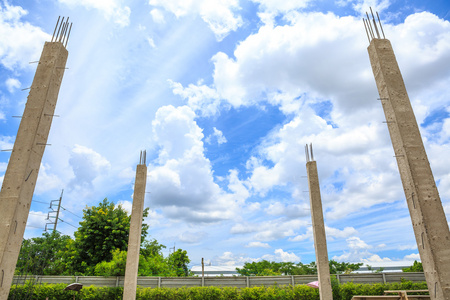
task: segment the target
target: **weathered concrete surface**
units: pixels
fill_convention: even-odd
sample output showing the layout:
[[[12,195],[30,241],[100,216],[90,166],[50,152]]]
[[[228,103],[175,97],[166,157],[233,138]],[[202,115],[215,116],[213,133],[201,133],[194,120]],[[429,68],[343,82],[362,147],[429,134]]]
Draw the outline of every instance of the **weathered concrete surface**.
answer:
[[[411,217],[414,231],[428,286],[430,293],[431,299],[450,299],[450,235],[447,221],[421,137],[416,119],[390,42],[386,39],[373,39],[368,48],[369,56],[381,100],[398,165],[401,178]]]
[[[132,300],[136,298],[137,277],[138,273],[139,260],[143,212],[145,193],[147,174],[147,168],[145,164],[137,164],[135,183],[133,201],[130,225],[126,269],[125,274],[123,299]]]
[[[48,136],[66,63],[68,52],[61,42],[46,42],[41,56],[28,98],[5,175],[0,194],[0,299],[7,299],[25,230],[31,202],[41,162]]]
[[[323,300],[328,300],[332,299],[332,290],[330,278],[330,274],[328,257],[326,239],[325,229],[319,183],[316,161],[308,161],[306,164],[309,187],[310,202],[312,221],[315,251],[316,253],[316,260],[318,275],[320,299]]]

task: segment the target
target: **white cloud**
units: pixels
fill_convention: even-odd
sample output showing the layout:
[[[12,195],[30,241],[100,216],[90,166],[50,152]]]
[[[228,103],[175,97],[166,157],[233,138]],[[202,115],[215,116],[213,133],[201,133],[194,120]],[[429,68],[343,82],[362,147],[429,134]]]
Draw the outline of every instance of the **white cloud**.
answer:
[[[128,26],[130,21],[130,17],[131,11],[129,7],[122,4],[123,0],[61,0],[57,0],[60,2],[72,7],[77,5],[83,6],[87,9],[95,9],[103,13],[104,17],[108,20],[112,19],[114,23],[115,23],[122,27]]]
[[[238,0],[200,0],[188,1],[166,0],[149,0],[149,4],[156,7],[161,7],[172,13],[178,18],[189,14],[198,15],[206,22],[215,35],[218,41],[222,40],[232,31],[236,31],[243,23],[241,16],[235,13],[240,9]]]
[[[48,191],[55,189],[63,189],[65,185],[63,181],[57,174],[53,174],[51,173],[52,169],[50,165],[49,164],[41,163],[37,180],[36,185],[35,194],[41,194]]]
[[[372,247],[370,246],[364,242],[364,241],[357,237],[351,237],[346,240],[349,248],[353,250],[359,250],[368,249]]]
[[[206,143],[211,144],[213,139],[216,140],[219,145],[227,142],[227,140],[223,134],[223,132],[219,130],[215,127],[213,127],[213,133],[206,138],[205,141]]]
[[[334,238],[346,238],[350,236],[358,234],[358,232],[355,228],[351,227],[346,227],[342,230],[339,230],[339,229],[327,226],[325,226],[325,231],[328,239],[332,240]]]
[[[284,204],[279,202],[275,202],[275,203],[270,204],[265,210],[266,213],[270,215],[277,216],[285,216],[291,219],[294,218],[298,218],[308,216],[312,213],[309,209],[309,206],[305,204]]]
[[[280,219],[267,220],[263,222],[257,223],[251,223],[247,222],[241,223],[237,223],[231,228],[230,233],[235,234],[246,234],[253,233],[252,238],[261,241],[271,241],[294,236],[299,229],[303,226],[306,226],[307,222],[302,220],[294,219],[290,220],[285,218],[278,218]]]
[[[234,254],[230,251],[226,251],[221,255],[217,257],[215,257],[214,261],[216,261],[217,265],[234,266],[241,266],[245,264],[246,262],[250,262],[257,261],[257,259],[252,259],[244,255],[236,255]]]
[[[229,183],[228,189],[233,193],[225,193],[214,181],[211,164],[204,154],[203,140],[203,133],[194,120],[196,115],[187,105],[176,108],[172,106],[164,106],[157,111],[155,119],[152,123],[154,140],[159,144],[159,156],[155,165],[150,167],[149,180],[148,179],[149,189],[152,193],[152,206],[161,207],[166,215],[172,219],[180,219],[190,222],[215,222],[231,218],[235,216],[239,207],[243,205],[249,194],[247,190],[237,177],[236,171],[231,171],[227,179]]]
[[[165,22],[164,15],[161,10],[157,9],[152,9],[150,13],[154,22],[160,24],[164,24]]]
[[[13,136],[4,136],[0,135],[0,150],[13,149],[15,137]]]
[[[300,257],[299,257],[295,254],[291,252],[286,252],[282,250],[284,249],[277,249],[274,251],[274,255],[269,255],[269,254],[262,256],[262,259],[271,261],[290,262],[300,262]]]
[[[27,226],[31,227],[34,229],[40,229],[44,230],[47,222],[49,222],[46,220],[47,214],[47,212],[45,212],[30,210],[30,212],[27,221]]]
[[[147,37],[148,44],[149,44],[151,48],[156,48],[155,42],[154,41],[151,37]]]
[[[7,88],[10,93],[13,93],[16,89],[20,88],[21,84],[19,80],[15,78],[8,78],[5,83]]]
[[[370,9],[371,7],[374,13],[378,11],[379,13],[386,9],[390,6],[391,2],[390,0],[358,0],[352,6],[355,11],[359,12],[361,16],[366,16],[366,12],[368,12],[370,16]],[[346,1],[350,3],[352,2],[348,1]],[[377,19],[376,14],[375,17]]]
[[[420,256],[418,253],[413,253],[408,255],[407,255],[402,259],[409,261],[421,261]]]
[[[361,262],[367,263],[378,262],[385,262],[392,261],[391,259],[386,257],[382,258],[378,255],[374,254],[374,255],[369,256],[371,257],[361,259]]]
[[[30,67],[29,62],[33,60],[38,60],[42,49],[42,45],[45,40],[49,40],[49,35],[43,32],[41,28],[31,25],[30,23],[21,21],[21,20],[28,12],[20,6],[11,5],[4,1],[0,2],[0,36],[2,37],[0,41],[0,63],[6,68],[12,70],[16,68],[25,68]],[[17,83],[11,82],[12,86]]]
[[[245,247],[250,248],[270,248],[270,245],[268,243],[256,242],[250,242],[249,244],[245,245]]]
[[[207,239],[208,235],[209,234],[203,231],[196,232],[186,231],[178,235],[178,239],[182,242],[184,242],[190,244],[196,244],[205,241],[205,239]]]
[[[272,24],[276,16],[280,14],[287,14],[290,12],[298,10],[304,8],[306,8],[311,0],[287,0],[282,2],[275,0],[251,0],[254,2],[259,4],[259,12],[258,14],[262,21],[267,24]]]
[[[416,244],[412,244],[410,245],[401,245],[397,248],[400,250],[417,250],[417,246]]]
[[[75,145],[71,152],[69,163],[74,173],[75,177],[71,180],[69,185],[74,188],[84,188],[91,189],[95,186],[93,184],[97,177],[106,175],[110,169],[111,165],[109,161],[98,153],[91,149],[87,147],[79,145]]]
[[[174,82],[169,80],[174,94],[178,95],[187,100],[187,105],[192,109],[197,112],[199,112],[201,116],[210,116],[215,115],[219,112],[221,101],[219,95],[215,89],[202,84],[196,85],[190,84],[185,88],[179,83]]]

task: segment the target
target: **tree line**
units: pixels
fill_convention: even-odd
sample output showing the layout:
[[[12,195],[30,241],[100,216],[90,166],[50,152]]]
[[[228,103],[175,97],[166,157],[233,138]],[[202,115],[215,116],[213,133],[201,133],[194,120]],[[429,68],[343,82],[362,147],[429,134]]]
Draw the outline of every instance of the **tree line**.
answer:
[[[63,235],[57,231],[45,232],[42,236],[23,240],[15,273],[19,275],[23,274],[44,275],[116,276],[123,276],[125,272],[130,221],[130,217],[121,205],[116,205],[105,198],[98,206],[86,207],[83,211],[83,218],[74,234],[74,239],[67,235]],[[143,223],[142,228],[138,276],[187,276],[191,275],[188,265],[190,261],[186,250],[178,249],[164,258],[162,250],[167,248],[155,239],[147,239],[149,225]],[[279,262],[263,260],[256,262],[246,262],[242,268],[235,268],[238,274],[244,276],[306,275],[312,275],[317,274],[317,266],[314,261],[308,264],[288,262]],[[346,274],[356,271],[361,267],[363,263],[338,262],[330,259],[329,264],[331,274]],[[403,272],[422,272],[423,268],[420,262],[415,261],[412,267],[403,269]],[[144,218],[148,216],[148,207],[144,212]]]
[[[130,217],[121,205],[116,205],[105,198],[98,206],[86,207],[83,211],[83,218],[74,234],[74,239],[67,235],[63,235],[57,231],[45,232],[42,236],[23,240],[15,273],[18,275],[23,274],[44,275],[123,276],[125,272],[126,261],[130,223]],[[141,245],[138,274],[140,276],[188,276],[190,272],[188,266],[190,260],[186,250],[178,249],[165,258],[161,250],[167,247],[159,243],[154,239],[146,239],[148,234],[148,225],[143,222],[141,236]],[[144,209],[144,217],[148,216],[148,209]]]

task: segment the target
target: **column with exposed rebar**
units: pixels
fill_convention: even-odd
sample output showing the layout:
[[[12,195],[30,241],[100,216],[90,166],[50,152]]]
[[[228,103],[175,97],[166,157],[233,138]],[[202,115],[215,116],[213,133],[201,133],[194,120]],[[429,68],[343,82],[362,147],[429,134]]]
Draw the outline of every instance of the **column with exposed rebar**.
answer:
[[[46,42],[40,58],[34,79],[32,84],[5,175],[0,193],[0,299],[7,299],[13,278],[14,272],[21,246],[39,170],[43,154],[45,149],[64,72],[68,55],[66,47],[70,31],[69,23],[63,19],[59,25],[58,34],[53,33],[52,42]],[[55,26],[55,33],[59,23]]]
[[[425,275],[431,299],[450,299],[450,234],[448,225],[440,198],[415,117],[402,76],[389,40],[381,38],[376,21],[372,12],[372,21],[367,14],[368,19],[364,21],[370,44],[368,48],[369,55],[382,106],[384,110],[385,116],[399,170],[412,222],[415,236]],[[381,29],[381,22],[377,19]]]
[[[124,285],[124,290],[123,299],[132,300],[136,298],[137,278],[138,273],[142,226],[143,212],[145,193],[147,175],[146,156],[146,151],[141,152],[140,163],[137,165],[134,191],[129,234],[127,257]]]
[[[332,290],[330,277],[330,273],[327,248],[325,228],[321,198],[319,181],[316,161],[314,161],[312,146],[306,145],[305,150],[307,163],[306,164],[309,189],[312,224],[318,276],[320,300],[332,300]]]

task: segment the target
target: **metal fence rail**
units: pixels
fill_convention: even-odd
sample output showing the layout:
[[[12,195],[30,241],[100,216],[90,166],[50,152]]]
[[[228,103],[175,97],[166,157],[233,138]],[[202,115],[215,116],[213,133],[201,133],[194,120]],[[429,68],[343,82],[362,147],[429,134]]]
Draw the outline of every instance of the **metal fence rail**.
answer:
[[[173,288],[184,287],[214,286],[225,286],[243,288],[242,287],[294,285],[305,284],[309,282],[318,280],[316,275],[296,275],[294,276],[252,276],[248,277],[244,276],[222,277],[138,277],[138,285],[142,287],[156,288],[161,287]],[[76,282],[86,286],[119,287],[123,287],[124,281],[124,276],[112,277],[90,276],[53,276],[30,275],[26,276],[15,276],[12,284],[22,284],[28,280],[32,280],[38,283],[45,283],[56,284],[61,283],[68,284]],[[414,282],[421,282],[425,281],[424,273],[420,272],[400,273],[379,273],[345,274],[335,275],[339,283],[353,282],[356,283],[384,283],[401,282],[401,279]]]

